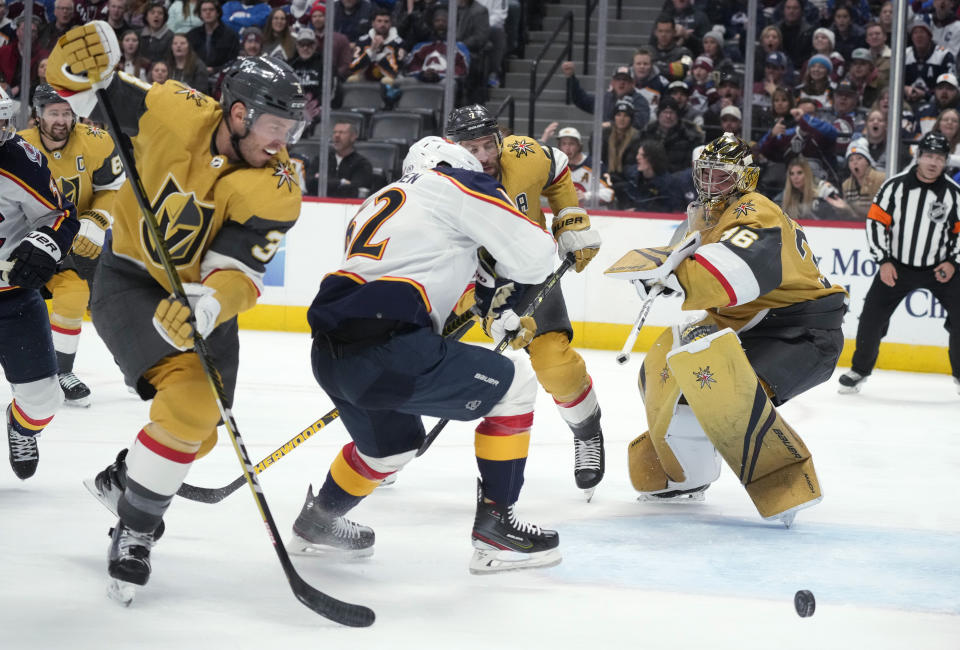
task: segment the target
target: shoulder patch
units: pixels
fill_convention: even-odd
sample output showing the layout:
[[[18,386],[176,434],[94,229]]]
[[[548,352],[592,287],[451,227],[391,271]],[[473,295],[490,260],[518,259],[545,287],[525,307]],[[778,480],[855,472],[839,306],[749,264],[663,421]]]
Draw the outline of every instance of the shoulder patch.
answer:
[[[201,106],[210,99],[204,94],[190,87],[182,86],[182,89],[175,92],[176,95],[181,95],[185,100],[194,102],[197,107]]]
[[[86,135],[92,136],[96,138],[101,139],[107,135],[106,131],[96,126],[87,125],[83,125],[86,131]]]
[[[287,189],[292,192],[294,183],[298,181],[295,169],[291,163],[287,161],[277,161],[274,170],[273,176],[278,178],[277,187],[279,189],[286,185]]]
[[[536,151],[534,142],[523,138],[519,138],[509,144],[510,151],[515,154],[517,158],[523,157],[535,152]]]
[[[734,210],[737,217],[745,217],[750,212],[756,212],[756,209],[753,204],[753,200],[746,200],[741,202],[736,206]]]
[[[42,162],[42,155],[38,149],[28,142],[21,138],[18,143],[24,151],[28,159],[37,165],[40,166]]]

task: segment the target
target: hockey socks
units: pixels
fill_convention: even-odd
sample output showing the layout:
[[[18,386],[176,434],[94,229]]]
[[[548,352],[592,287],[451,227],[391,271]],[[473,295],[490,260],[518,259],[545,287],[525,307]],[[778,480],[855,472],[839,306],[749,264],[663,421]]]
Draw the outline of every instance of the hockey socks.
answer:
[[[200,443],[189,443],[176,439],[162,428],[154,424],[149,424],[140,431],[126,458],[127,472],[126,487],[118,505],[118,513],[121,519],[129,528],[139,532],[153,532],[159,525],[165,512],[186,476],[199,448]]]
[[[511,504],[517,501],[523,484],[525,464],[528,453],[530,436],[529,432],[533,421],[533,412],[511,416],[488,416],[481,421],[475,432],[475,450],[478,467],[482,478],[484,494],[487,498],[501,504]]]

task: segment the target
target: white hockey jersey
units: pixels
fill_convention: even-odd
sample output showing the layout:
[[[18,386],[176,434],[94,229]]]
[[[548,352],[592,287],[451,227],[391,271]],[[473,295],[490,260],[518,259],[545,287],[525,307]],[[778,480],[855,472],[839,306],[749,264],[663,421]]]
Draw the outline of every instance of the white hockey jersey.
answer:
[[[347,226],[344,257],[339,270],[326,275],[307,315],[314,334],[331,331],[348,319],[386,319],[432,327],[438,333],[477,269],[477,249],[483,245],[497,260],[497,274],[528,285],[544,281],[557,263],[555,239],[546,231],[517,210],[500,183],[486,174],[456,169],[444,168],[422,173],[408,174],[368,198]]]

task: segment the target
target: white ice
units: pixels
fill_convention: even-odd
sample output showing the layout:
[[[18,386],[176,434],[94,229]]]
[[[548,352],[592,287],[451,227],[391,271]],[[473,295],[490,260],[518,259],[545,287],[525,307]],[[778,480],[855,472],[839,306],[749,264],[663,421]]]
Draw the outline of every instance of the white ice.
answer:
[[[877,371],[858,396],[838,396],[835,378],[783,407],[782,412],[811,448],[825,496],[822,504],[800,513],[792,529],[762,521],[728,468],[699,505],[638,504],[626,472],[626,444],[646,428],[636,385],[640,354],[623,368],[614,363],[614,352],[584,351],[601,402],[607,447],[607,476],[588,505],[573,484],[571,437],[547,395],[540,395],[519,515],[560,532],[563,562],[555,568],[486,576],[468,574],[476,472],[470,424],[452,423],[426,455],[407,466],[395,487],[380,489],[353,511],[353,518],[376,528],[376,554],[363,562],[336,565],[312,558],[294,560],[305,580],[335,597],[372,606],[378,619],[370,629],[346,629],[315,615],[292,597],[247,487],[215,506],[176,499],[166,516],[167,532],[153,552],[153,577],[128,610],[107,600],[106,552],[112,516],[82,488],[81,480],[106,466],[147,420],[148,406],[127,392],[109,354],[87,325],[75,370],[95,391],[91,409],[63,409],[42,436],[37,476],[23,483],[0,461],[0,649],[191,648],[606,648],[745,649],[756,648],[960,648],[960,440],[960,398],[948,376]],[[253,459],[262,458],[332,407],[309,373],[308,335],[242,332],[241,373],[234,415]],[[309,483],[322,484],[332,457],[349,438],[337,421],[259,476],[282,535],[288,535]],[[204,486],[224,486],[241,473],[233,448],[223,433],[217,447],[191,470],[187,481]],[[814,617],[802,619],[794,612],[793,595],[809,588],[818,599]],[[7,385],[0,387],[0,405],[10,399]]]

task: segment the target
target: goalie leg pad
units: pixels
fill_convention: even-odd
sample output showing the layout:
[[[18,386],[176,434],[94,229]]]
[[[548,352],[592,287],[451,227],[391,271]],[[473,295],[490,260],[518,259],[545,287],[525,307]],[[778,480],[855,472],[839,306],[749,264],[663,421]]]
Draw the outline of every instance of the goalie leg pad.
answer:
[[[628,444],[628,469],[631,482],[635,489],[640,492],[654,492],[666,489],[668,484],[668,479],[659,460],[656,450],[651,440],[649,432],[645,432]]]
[[[552,331],[536,337],[527,348],[533,369],[541,386],[559,403],[575,402],[590,386],[590,379],[586,371],[585,363],[580,355],[570,347],[570,341],[566,333]]]
[[[213,437],[216,441],[216,428],[220,418],[219,410],[198,356],[194,353],[184,353],[163,359],[143,375],[157,391],[151,405],[150,416],[152,422],[173,433],[178,439],[199,444]]]
[[[668,328],[657,339],[647,354],[641,367],[638,381],[645,406],[651,441],[660,463],[668,478],[682,483],[686,478],[684,470],[665,440],[671,421],[676,410],[681,393],[666,362],[666,356],[673,345],[673,332]]]
[[[693,342],[669,353],[667,359],[670,369],[704,432],[746,488],[761,516],[768,518],[820,501],[821,493],[809,452],[799,437],[778,414],[749,363],[736,335],[729,328]]]

